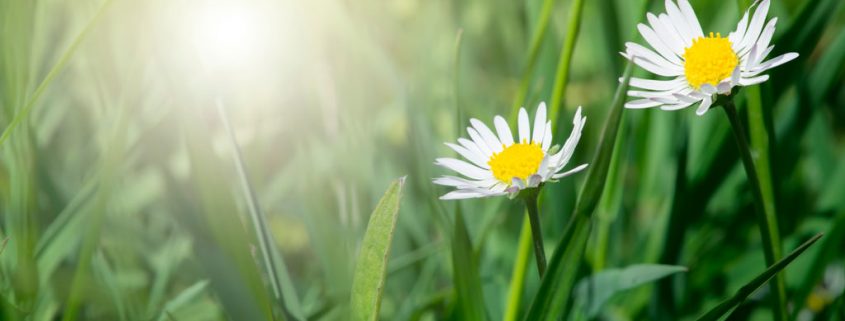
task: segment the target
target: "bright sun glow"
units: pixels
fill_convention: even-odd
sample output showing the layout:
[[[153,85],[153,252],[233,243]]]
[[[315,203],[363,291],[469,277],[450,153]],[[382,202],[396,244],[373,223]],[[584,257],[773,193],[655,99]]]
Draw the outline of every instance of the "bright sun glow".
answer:
[[[193,44],[197,51],[202,64],[211,70],[224,69],[237,69],[254,60],[261,50],[261,40],[260,15],[249,7],[240,2],[233,1],[213,2],[197,10],[191,24]]]

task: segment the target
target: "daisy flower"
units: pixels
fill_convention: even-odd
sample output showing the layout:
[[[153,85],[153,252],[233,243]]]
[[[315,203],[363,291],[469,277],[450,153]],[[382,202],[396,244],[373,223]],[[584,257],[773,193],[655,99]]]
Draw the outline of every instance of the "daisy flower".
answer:
[[[699,103],[696,113],[703,116],[719,95],[729,95],[734,87],[755,85],[767,81],[769,76],[761,73],[799,57],[797,53],[789,53],[764,61],[774,47],[770,44],[778,18],[773,18],[764,24],[770,5],[770,0],[760,1],[749,23],[749,9],[738,23],[735,31],[724,37],[719,33],[704,34],[695,13],[687,0],[665,0],[666,13],[657,14],[647,13],[648,24],[638,24],[638,30],[653,50],[636,43],[627,42],[624,56],[649,72],[673,79],[661,80],[631,78],[630,86],[642,89],[629,91],[627,95],[640,98],[626,103],[626,108],[646,108],[659,107],[664,110],[678,110]]]
[[[535,115],[533,130],[529,123],[529,117],[525,109],[521,108],[518,115],[518,140],[515,141],[507,121],[501,116],[494,117],[495,133],[481,121],[477,119],[470,119],[471,127],[466,128],[470,139],[459,138],[457,144],[447,143],[445,144],[468,161],[451,158],[438,158],[435,164],[456,172],[464,177],[444,176],[432,180],[435,184],[453,187],[456,189],[440,197],[444,200],[476,198],[505,195],[514,197],[522,190],[539,187],[541,184],[574,174],[586,168],[586,163],[568,171],[560,172],[568,163],[580,138],[587,117],[582,117],[580,106],[574,115],[572,132],[562,148],[552,147],[552,137],[551,122],[547,120],[545,103],[541,103]]]

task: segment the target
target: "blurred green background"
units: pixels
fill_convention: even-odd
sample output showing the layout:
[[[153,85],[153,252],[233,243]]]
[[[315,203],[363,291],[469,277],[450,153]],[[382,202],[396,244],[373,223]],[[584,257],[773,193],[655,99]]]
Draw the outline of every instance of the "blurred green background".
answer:
[[[444,203],[436,198],[448,190],[431,184],[431,178],[447,173],[433,165],[434,158],[453,154],[442,142],[455,141],[469,116],[490,122],[495,114],[510,115],[522,79],[530,79],[523,104],[532,112],[539,102],[550,99],[561,48],[566,37],[571,0],[403,0],[223,1],[179,0],[0,0],[0,183],[0,320],[268,320],[281,315],[258,257],[257,242],[229,142],[214,101],[223,101],[241,148],[248,173],[273,240],[287,305],[294,315],[312,320],[345,320],[356,258],[370,213],[392,180],[408,175],[389,260],[380,316],[386,320],[460,320],[450,242],[456,204],[460,204],[473,246],[486,314],[492,320],[502,320],[512,277],[525,278],[518,311],[525,311],[540,283],[531,260],[524,276],[512,275],[523,214],[520,203],[501,198]],[[627,110],[604,195],[597,210],[585,262],[567,262],[579,266],[580,276],[641,263],[684,265],[689,271],[618,295],[602,308],[598,320],[694,320],[766,268],[752,200],[726,119],[717,111],[698,118],[692,111]],[[792,316],[800,320],[845,320],[845,4],[838,0],[774,0],[769,16],[779,18],[774,53],[796,51],[801,58],[772,71],[770,81],[739,95],[742,117],[747,93],[761,93],[780,228],[786,253],[818,231],[827,235],[785,270]],[[588,163],[595,154],[603,122],[626,61],[619,54],[625,42],[638,39],[635,26],[648,11],[663,12],[663,1],[586,0],[558,125],[567,134],[574,109],[581,104],[588,121],[572,164]],[[585,175],[581,174],[543,189],[541,212],[547,251],[552,252],[570,215]],[[691,1],[705,30],[729,33],[750,1]],[[249,37],[207,48],[201,41],[232,40],[206,12],[242,11],[257,27]],[[761,288],[730,317],[736,320],[770,320],[768,287]],[[525,71],[532,40],[546,1],[553,10],[533,70]],[[465,119],[456,117],[458,105]]]

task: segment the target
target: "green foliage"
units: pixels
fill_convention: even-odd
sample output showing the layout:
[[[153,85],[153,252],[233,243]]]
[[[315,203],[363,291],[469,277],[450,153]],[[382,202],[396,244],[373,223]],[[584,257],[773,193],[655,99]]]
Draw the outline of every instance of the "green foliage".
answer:
[[[385,282],[387,269],[387,262],[398,216],[402,189],[405,183],[404,177],[391,184],[371,215],[358,257],[352,287],[351,302],[352,316],[353,320],[377,320]]]
[[[768,269],[753,198],[727,119],[716,110],[699,117],[691,111],[621,110],[620,78],[626,60],[617,53],[639,37],[637,23],[645,21],[645,11],[662,12],[663,1],[490,0],[222,1],[179,0],[3,0],[0,9],[0,320],[177,320],[347,320],[360,311],[369,320],[547,320],[571,317],[577,320],[691,320],[706,315],[737,320],[770,321],[777,299],[759,272]],[[783,249],[794,249],[818,232],[826,235],[781,270],[789,320],[842,320],[845,298],[837,287],[845,260],[845,94],[845,3],[839,0],[772,0],[770,16],[778,18],[771,56],[796,51],[801,57],[768,72],[770,80],[736,93],[737,118],[747,130],[768,207],[772,208]],[[542,100],[556,110],[554,142],[562,145],[577,105],[589,119],[569,167],[589,162],[589,170],[544,186],[539,198],[539,219],[549,264],[544,280],[537,277],[528,225],[522,204],[503,197],[454,202],[438,200],[448,189],[431,184],[431,178],[450,173],[432,164],[434,158],[455,155],[443,143],[465,136],[470,117],[490,124],[495,114],[514,119],[519,106],[532,112]],[[258,12],[259,30],[241,46],[223,46],[212,54],[232,58],[242,49],[250,55],[228,67],[214,66],[198,41],[226,38],[225,31],[205,38],[202,33],[220,25],[206,25],[199,16],[210,6],[236,4]],[[726,35],[751,1],[690,1],[705,29]],[[625,266],[685,266],[690,271],[655,280],[654,285],[629,287]],[[376,211],[383,196],[399,206],[398,185],[390,182],[408,172],[408,178],[401,190],[401,213]],[[593,282],[589,297],[612,297],[607,300],[585,299],[578,281],[615,275],[616,282]],[[230,131],[214,108],[217,99],[225,102]],[[228,134],[232,133],[242,157],[236,158]],[[636,78],[648,74],[635,68]]]
[[[607,269],[578,282],[575,288],[575,309],[574,313],[582,313],[591,319],[597,317],[605,303],[619,293],[641,286],[676,273],[688,271],[685,267],[679,266],[652,264],[638,264],[619,269]]]

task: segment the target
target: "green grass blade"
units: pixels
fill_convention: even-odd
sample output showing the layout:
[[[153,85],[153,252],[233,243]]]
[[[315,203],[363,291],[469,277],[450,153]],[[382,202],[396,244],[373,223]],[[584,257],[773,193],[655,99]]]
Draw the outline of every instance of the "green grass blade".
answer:
[[[452,241],[452,261],[460,320],[475,321],[479,321],[486,320],[485,315],[483,293],[479,276],[478,264],[463,216],[460,205],[456,205],[455,229]]]
[[[209,281],[207,280],[201,280],[182,291],[172,299],[166,303],[158,318],[159,321],[162,321],[166,319],[172,319],[172,313],[179,310],[183,306],[198,298],[207,288]]]
[[[404,177],[393,182],[387,190],[371,215],[356,264],[352,286],[351,298],[352,320],[360,321],[365,320],[377,320],[387,272],[387,262],[398,215],[402,189],[405,182]]]
[[[565,309],[570,297],[578,269],[578,263],[582,260],[586,243],[589,237],[592,221],[591,216],[601,197],[607,177],[618,132],[618,127],[621,122],[628,85],[634,65],[629,62],[622,81],[618,88],[605,123],[604,128],[597,153],[590,165],[590,169],[576,205],[571,221],[558,244],[550,261],[547,273],[541,282],[540,288],[535,295],[528,312],[523,320],[552,320],[561,315],[566,315]]]
[[[217,103],[218,112],[221,118],[229,138],[241,187],[246,198],[248,210],[258,241],[266,272],[270,280],[274,293],[279,301],[280,308],[284,314],[286,319],[296,320],[296,318],[290,311],[288,307],[288,303],[285,299],[285,295],[284,286],[281,284],[283,276],[279,274],[281,269],[287,270],[283,267],[276,268],[278,264],[283,264],[281,260],[276,260],[276,256],[281,256],[270,251],[273,249],[270,233],[267,228],[267,225],[264,214],[259,206],[256,194],[248,176],[246,166],[234,133],[224,106],[222,100],[218,98]]]
[[[743,286],[730,298],[722,302],[697,319],[699,321],[704,321],[717,320],[722,316],[727,313],[740,304],[750,295],[788,265],[808,248],[822,237],[822,234],[818,234],[813,237],[794,250],[782,259],[771,266],[762,273]]]
[[[523,75],[513,101],[510,116],[510,122],[515,123],[519,108],[523,106],[531,80],[532,72],[536,63],[549,25],[550,17],[555,5],[556,0],[544,0],[539,19],[534,29],[527,61],[523,71]]]
[[[600,272],[588,278],[582,279],[577,285],[575,291],[575,307],[582,310],[590,319],[594,318],[598,315],[605,303],[618,293],[638,287],[676,273],[687,271],[687,268],[682,266],[653,264],[639,264],[626,267],[622,269],[608,269]]]
[[[765,231],[769,233],[770,244],[764,248],[769,252],[766,256],[766,264],[771,265],[782,257],[782,251],[775,202],[775,198],[770,165],[770,149],[769,134],[766,124],[766,119],[771,117],[771,113],[763,110],[762,98],[759,85],[747,88],[746,95],[748,103],[747,115],[751,145],[751,152],[753,156],[758,179],[762,206],[766,220],[759,224],[768,224]],[[771,284],[775,299],[773,310],[777,320],[785,320],[787,315],[786,308],[787,303],[785,279],[784,275],[780,274],[775,276],[774,280]]]
[[[569,13],[569,20],[566,37],[559,59],[552,95],[550,101],[550,110],[548,119],[552,120],[552,127],[558,128],[557,124],[561,122],[558,119],[564,94],[567,87],[571,62],[575,46],[579,33],[583,4],[583,0],[573,0]]]
[[[4,143],[14,131],[20,123],[26,119],[38,100],[55,78],[64,68],[79,46],[96,24],[102,17],[113,0],[105,0],[97,12],[80,34],[78,34],[69,47],[61,56],[56,64],[50,70],[42,82],[38,86],[30,97],[26,101],[22,108],[19,110],[0,136],[0,145],[1,147]]]
[[[532,249],[532,242],[530,226],[527,214],[524,217],[517,247],[517,252],[511,276],[511,280],[509,285],[506,306],[503,321],[513,321],[517,320],[523,291],[527,268],[529,263],[530,253]]]

